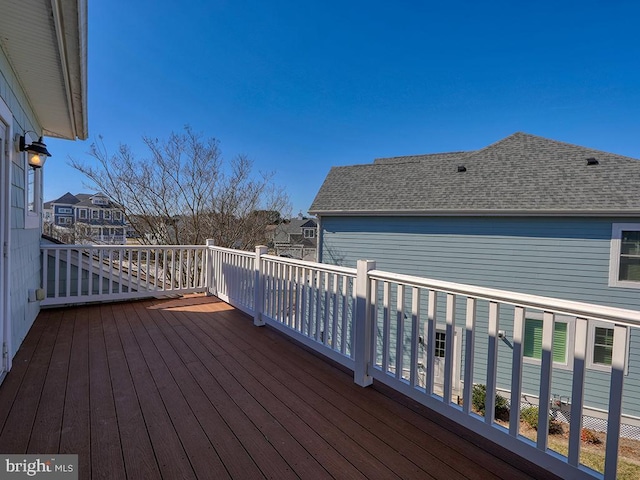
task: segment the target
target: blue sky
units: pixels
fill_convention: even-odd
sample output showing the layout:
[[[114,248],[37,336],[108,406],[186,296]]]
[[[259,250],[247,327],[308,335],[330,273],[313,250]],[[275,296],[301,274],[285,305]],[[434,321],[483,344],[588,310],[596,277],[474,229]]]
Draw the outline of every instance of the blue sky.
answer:
[[[52,200],[65,193],[87,191],[83,176],[67,165],[69,156],[87,162],[90,143],[101,134],[109,151],[124,142],[142,155],[141,135],[163,138],[189,124],[194,130],[218,138],[225,159],[246,153],[257,170],[276,172],[276,182],[288,189],[294,213],[306,213],[331,166],[367,163],[378,157],[478,149],[518,131],[640,158],[640,41],[637,34],[640,1],[482,2],[370,1],[293,1],[191,0],[183,2],[163,0],[111,0],[107,2],[89,2],[89,140],[80,143],[45,138],[52,155],[45,168],[45,200]]]

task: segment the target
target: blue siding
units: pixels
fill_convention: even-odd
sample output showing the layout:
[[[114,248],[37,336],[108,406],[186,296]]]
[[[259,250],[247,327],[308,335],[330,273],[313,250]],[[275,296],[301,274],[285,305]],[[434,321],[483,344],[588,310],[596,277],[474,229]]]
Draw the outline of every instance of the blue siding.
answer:
[[[40,288],[40,228],[26,228],[25,221],[25,158],[23,154],[19,154],[12,149],[9,156],[11,160],[10,195],[9,231],[10,239],[9,263],[10,273],[9,284],[11,335],[11,348],[9,355],[13,357],[38,314],[39,306],[37,302],[28,302],[28,290]],[[11,111],[13,134],[29,131],[40,131],[39,126],[9,62],[2,49],[0,47],[0,96]],[[38,192],[37,200],[41,202],[41,192]]]
[[[437,279],[625,308],[640,310],[640,290],[608,287],[611,230],[613,223],[640,223],[640,218],[549,218],[415,217],[323,217],[321,221],[322,237],[322,262],[354,267],[358,259],[375,259],[379,269]],[[625,379],[625,413],[640,416],[640,407],[634,399],[640,394],[640,336],[634,331],[630,341],[629,374]],[[607,409],[609,374],[589,370],[587,375],[586,404],[596,408]],[[499,368],[500,386],[507,389],[510,385],[511,349],[507,342],[501,342],[499,352]],[[570,396],[571,370],[554,368],[552,394]],[[539,366],[526,363],[524,370],[523,391],[538,395]],[[503,308],[501,315],[501,329],[507,330],[507,337],[512,338],[512,309]],[[479,329],[486,329],[487,307],[480,302],[478,309]],[[476,362],[475,381],[484,383],[486,376],[485,365]],[[476,348],[479,360],[486,350],[481,342]],[[459,316],[464,313],[464,305],[458,304]]]

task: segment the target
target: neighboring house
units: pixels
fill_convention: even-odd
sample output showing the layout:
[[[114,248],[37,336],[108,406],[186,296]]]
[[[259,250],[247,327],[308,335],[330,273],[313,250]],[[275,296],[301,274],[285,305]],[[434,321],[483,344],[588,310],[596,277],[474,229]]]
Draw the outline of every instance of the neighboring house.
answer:
[[[122,207],[112,201],[105,195],[101,193],[91,194],[80,194],[74,195],[68,192],[62,197],[44,204],[44,224],[52,226],[52,232],[46,232],[58,238],[72,237],[74,243],[82,243],[86,241],[98,243],[115,244],[125,244],[127,227]]]
[[[630,309],[640,310],[640,161],[635,159],[518,132],[481,150],[474,151],[377,159],[371,164],[331,168],[310,209],[319,222],[319,262],[355,266],[357,259],[375,259],[379,269],[450,281]],[[586,402],[593,416],[607,409],[612,346],[612,329],[592,322],[589,327]],[[570,401],[572,346],[575,318],[556,317],[554,332],[554,366],[552,390],[554,397]],[[541,312],[526,311],[523,391],[536,395],[541,351]],[[640,337],[635,329],[631,335],[623,406],[625,415],[640,417]],[[505,311],[499,318],[506,337],[500,345],[499,386],[508,391],[513,314]],[[439,318],[436,343],[444,345],[443,318]],[[479,329],[486,331],[486,312],[478,312]],[[483,366],[477,368],[476,381],[483,384],[486,380]],[[465,342],[461,335],[456,335],[456,344]],[[463,358],[456,359],[458,372]]]
[[[35,291],[42,286],[40,252],[43,169],[56,169],[55,151],[50,149],[54,157],[41,169],[28,168],[26,153],[18,151],[17,137],[24,135],[27,144],[37,141],[40,136],[74,140],[87,138],[86,53],[87,43],[86,0],[58,2],[48,2],[25,0],[3,0],[0,16],[0,242],[4,251],[0,255],[0,343],[3,347],[3,355],[0,367],[0,380],[10,367],[13,358],[39,311],[39,302],[35,300]]]
[[[287,220],[277,225],[273,232],[273,245],[276,255],[311,261],[315,261],[317,252],[317,223],[315,219],[303,218],[299,218]]]

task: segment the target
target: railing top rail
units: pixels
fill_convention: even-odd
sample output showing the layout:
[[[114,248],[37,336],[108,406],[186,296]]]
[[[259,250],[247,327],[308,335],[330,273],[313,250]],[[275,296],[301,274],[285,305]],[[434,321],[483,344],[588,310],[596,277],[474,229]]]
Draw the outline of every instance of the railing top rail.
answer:
[[[320,263],[277,256],[271,255],[263,255],[261,258],[280,263],[308,268],[325,272],[336,273],[352,277],[356,277],[357,269],[353,268]]]
[[[212,250],[224,252],[239,255],[237,256],[255,257],[255,252],[253,251],[247,251],[234,249],[225,247],[213,246],[206,246],[211,250]]]
[[[383,270],[370,270],[369,277],[376,280],[388,281],[445,292],[458,294],[474,298],[549,311],[556,313],[583,318],[610,321],[618,324],[636,327],[640,326],[640,311],[619,308],[580,302],[564,300],[556,298],[475,286],[382,271]]]
[[[100,244],[41,244],[39,248],[53,250],[59,249],[63,250],[70,249],[86,249],[90,248],[101,249],[116,249],[114,250],[135,248],[146,249],[201,249],[208,248],[204,245],[146,245],[142,244],[138,245]]]

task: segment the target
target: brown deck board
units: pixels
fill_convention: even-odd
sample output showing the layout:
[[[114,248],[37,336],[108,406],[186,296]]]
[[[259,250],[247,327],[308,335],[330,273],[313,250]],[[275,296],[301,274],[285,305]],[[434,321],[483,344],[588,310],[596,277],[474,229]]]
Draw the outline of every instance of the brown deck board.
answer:
[[[103,328],[111,379],[111,383],[114,393],[114,400],[124,464],[128,478],[158,478],[160,474],[154,452],[149,438],[133,381],[131,377],[117,327],[115,316],[123,316],[123,304],[116,304],[111,308],[105,307],[102,311]]]
[[[60,379],[65,380],[62,386],[66,383],[66,378],[69,366],[73,329],[74,312],[67,311],[63,313],[65,317],[61,323],[57,333],[57,339],[53,350],[42,393],[43,397],[49,401],[40,403],[36,416],[33,432],[29,440],[27,452],[57,452],[59,448],[65,397],[65,388],[61,388]]]
[[[175,352],[166,339],[155,325],[145,308],[136,308],[140,321],[131,325],[144,353],[153,376],[165,401],[165,404],[186,451],[191,460],[196,475],[202,478],[209,474],[214,478],[229,478],[228,472],[211,443],[211,437],[207,435],[191,407],[187,398],[198,393],[193,384],[188,384],[181,380],[186,380],[184,376],[188,375],[179,361],[174,361],[176,357]],[[209,415],[208,409],[202,415]]]
[[[89,309],[85,308],[77,308],[68,310],[76,314],[69,319],[73,322],[73,333],[68,373],[64,383],[60,382],[61,386],[66,384],[66,390],[59,453],[70,454],[79,454],[78,474],[86,477],[91,470],[89,377],[90,378],[88,329]],[[40,321],[39,317],[36,322]]]
[[[397,478],[410,479],[491,478],[520,479],[549,477],[525,462],[520,463],[498,447],[480,446],[478,437],[385,386],[356,387],[351,373],[292,341],[271,328],[255,328],[250,318],[212,297],[195,296],[186,298],[96,305],[42,311],[14,360],[14,367],[0,387],[0,450],[9,453],[78,453],[80,458],[80,478],[176,479],[183,478],[270,478],[275,479],[316,478]]]
[[[195,474],[179,437],[169,416],[136,338],[128,321],[137,316],[130,304],[124,310],[124,318],[119,319],[118,327],[122,343],[143,414],[146,426],[161,473],[168,478],[196,478]]]
[[[0,451],[11,453],[26,453],[47,373],[54,347],[58,329],[60,325],[61,314],[50,317],[40,337],[35,351],[30,361],[23,379],[15,398],[9,415],[0,434]]]
[[[36,322],[25,339],[19,351],[13,359],[13,364],[11,374],[5,378],[0,389],[0,429],[4,426],[27,371],[31,360],[36,350],[39,340],[44,329],[53,311],[47,311],[40,314],[42,321]],[[59,311],[54,313],[60,317],[64,312]]]
[[[126,478],[114,401],[114,394],[111,381],[103,329],[102,311],[106,309],[101,309],[88,318],[89,334],[89,354],[90,376],[89,381],[90,403],[90,427],[92,478],[103,479],[121,479]]]
[[[387,453],[389,467],[402,478],[422,476],[426,478],[451,478],[458,474],[457,470],[440,459],[438,451],[433,452],[423,448],[416,443],[408,442],[404,435],[403,429],[413,429],[413,425],[405,425],[397,430],[386,425],[359,406],[363,399],[358,397],[350,402],[343,402],[348,390],[359,390],[349,378],[345,390],[335,391],[313,381],[311,377],[297,366],[298,358],[287,358],[285,349],[272,357],[282,362],[278,365],[259,352],[261,345],[257,343],[253,348],[247,351],[247,355],[255,358],[253,365],[261,364],[284,384],[290,384],[299,378],[301,383],[306,381],[309,385],[296,385],[295,392],[291,391],[288,396],[303,395],[300,401],[316,408],[318,412],[323,412],[325,422],[334,423],[350,433],[353,441],[363,445],[367,450],[377,456]],[[214,335],[225,338],[230,342],[245,342],[230,329],[223,331],[220,327],[224,322],[216,323],[215,327],[208,327],[200,320],[200,326],[207,330],[215,329]],[[468,463],[468,473],[478,471],[478,465]],[[322,398],[314,393],[320,386],[323,393]],[[403,445],[403,450],[394,452],[397,445]],[[478,478],[486,478],[486,472],[480,472]],[[341,384],[333,382],[332,388],[336,388]],[[265,350],[273,354],[273,348]],[[285,372],[288,368],[292,373]]]

